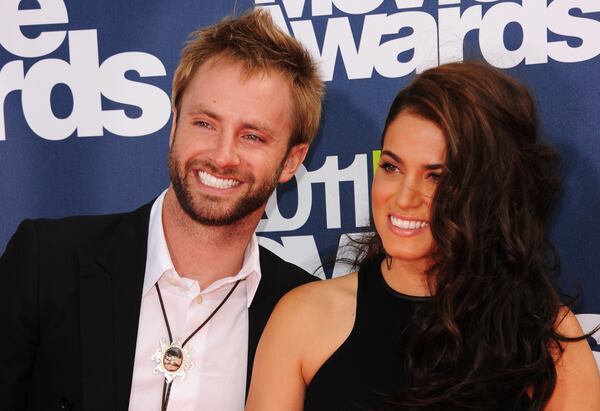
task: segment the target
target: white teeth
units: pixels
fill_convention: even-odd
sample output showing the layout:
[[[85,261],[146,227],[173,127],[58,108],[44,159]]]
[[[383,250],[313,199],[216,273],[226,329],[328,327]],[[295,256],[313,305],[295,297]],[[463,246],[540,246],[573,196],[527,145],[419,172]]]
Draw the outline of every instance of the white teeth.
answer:
[[[423,221],[409,220],[405,220],[398,218],[394,216],[390,216],[390,220],[393,225],[401,229],[411,229],[409,230],[424,228],[422,227],[427,227],[429,224]]]
[[[207,186],[216,188],[223,189],[231,188],[240,184],[239,180],[231,179],[224,179],[218,178],[204,171],[199,171],[198,175],[202,184]]]

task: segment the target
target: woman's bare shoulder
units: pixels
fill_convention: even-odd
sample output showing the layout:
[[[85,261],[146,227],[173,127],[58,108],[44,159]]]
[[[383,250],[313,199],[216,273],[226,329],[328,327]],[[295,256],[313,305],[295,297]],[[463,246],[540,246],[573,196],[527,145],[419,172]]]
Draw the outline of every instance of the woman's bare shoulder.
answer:
[[[263,332],[256,354],[251,388],[247,408],[254,410],[277,409],[301,409],[305,388],[318,368],[339,344],[347,327],[352,327],[353,307],[350,306],[356,294],[356,274],[352,274],[334,279],[309,283],[294,289],[282,297],[275,308]],[[278,389],[272,390],[275,385]]]
[[[296,288],[284,295],[275,308],[267,326],[274,332],[285,334],[288,340],[301,340],[302,351],[312,344],[319,344],[330,339],[337,340],[336,336],[344,334],[347,328],[352,327],[355,314],[356,302],[357,276],[355,272],[347,275],[327,280],[309,283]]]
[[[357,273],[353,273],[328,280],[306,284],[287,293],[278,304],[268,325],[286,335],[288,344],[296,354],[298,359],[304,384],[309,384],[318,369],[346,339],[353,328],[356,314]]]
[[[563,410],[591,411],[600,409],[600,375],[591,350],[587,340],[583,339],[578,341],[561,342],[562,352],[557,352],[557,357],[555,365],[557,377],[554,391],[544,411]],[[584,333],[575,315],[568,308],[563,307],[559,312],[555,325],[557,333],[565,337],[572,338],[581,337]]]
[[[326,280],[313,282],[305,284],[294,289],[284,295],[277,305],[276,311],[282,311],[286,313],[296,313],[296,315],[311,315],[322,314],[326,311],[337,310],[355,303],[357,286],[357,273],[351,273],[346,275]]]

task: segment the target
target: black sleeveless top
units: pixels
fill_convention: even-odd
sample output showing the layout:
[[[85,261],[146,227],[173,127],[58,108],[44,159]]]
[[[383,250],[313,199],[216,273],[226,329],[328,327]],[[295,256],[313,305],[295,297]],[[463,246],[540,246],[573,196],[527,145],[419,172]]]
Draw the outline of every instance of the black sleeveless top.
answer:
[[[409,327],[416,309],[429,301],[429,297],[417,297],[400,294],[387,285],[382,275],[379,261],[365,265],[358,273],[357,301],[355,323],[348,337],[342,344],[319,369],[306,389],[304,407],[304,411],[376,411],[382,409],[389,400],[394,398],[398,389],[406,385],[406,376],[404,360],[404,351],[411,331]],[[517,400],[518,404],[495,404],[499,409],[513,411],[530,409],[531,401],[525,397]]]
[[[426,301],[428,297],[414,297],[400,294],[387,285],[382,275],[379,264],[375,262],[364,266],[358,273],[357,301],[355,323],[349,336],[316,373],[306,390],[304,406],[304,411],[323,411],[376,410],[394,397],[395,390],[404,385],[405,380],[403,344],[402,343],[416,307]]]

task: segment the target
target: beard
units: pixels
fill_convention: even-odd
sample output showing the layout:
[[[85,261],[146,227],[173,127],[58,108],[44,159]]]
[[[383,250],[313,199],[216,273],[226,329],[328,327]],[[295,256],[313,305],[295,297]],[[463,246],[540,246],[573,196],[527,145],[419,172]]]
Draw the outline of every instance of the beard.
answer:
[[[258,183],[252,173],[245,173],[235,169],[222,169],[205,160],[186,163],[183,168],[179,168],[179,161],[173,149],[169,153],[168,166],[170,179],[177,199],[184,212],[193,220],[201,224],[211,226],[221,226],[232,225],[254,212],[266,203],[276,187],[286,159],[287,154],[270,178]],[[197,176],[191,171],[198,168],[223,177],[242,180],[248,186],[248,190],[237,198],[232,200],[200,193],[194,195],[192,189],[197,183]]]

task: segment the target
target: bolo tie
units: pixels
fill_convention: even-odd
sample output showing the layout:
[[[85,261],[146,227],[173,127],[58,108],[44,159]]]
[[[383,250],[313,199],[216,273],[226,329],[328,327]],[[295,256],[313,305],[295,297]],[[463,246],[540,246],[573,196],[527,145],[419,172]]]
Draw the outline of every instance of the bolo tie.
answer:
[[[160,343],[160,347],[151,358],[158,364],[152,372],[156,373],[160,372],[164,374],[162,393],[161,411],[166,411],[168,404],[173,380],[177,377],[185,378],[186,371],[193,366],[193,362],[186,347],[185,347],[189,340],[200,331],[219,310],[229,298],[237,287],[241,280],[237,280],[235,284],[219,304],[203,322],[183,341],[179,338],[173,339],[171,330],[158,282],[155,284],[163,316],[167,329],[169,340],[169,344],[161,338]]]

